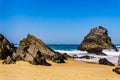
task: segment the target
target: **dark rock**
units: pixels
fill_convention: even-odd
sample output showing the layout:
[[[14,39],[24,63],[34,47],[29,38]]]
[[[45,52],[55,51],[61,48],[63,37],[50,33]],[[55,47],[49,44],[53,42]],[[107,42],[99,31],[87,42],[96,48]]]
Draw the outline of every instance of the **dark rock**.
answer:
[[[17,61],[14,61],[9,55],[3,62],[3,64],[13,64]]]
[[[118,61],[118,66],[120,66],[120,56],[119,54]]]
[[[41,55],[42,54],[38,51],[36,55],[35,54],[35,58],[34,56],[32,61],[30,60],[31,61],[27,60],[32,64],[37,65],[41,64],[39,65],[43,65],[50,66],[52,64],[47,63],[45,57]]]
[[[20,54],[14,53],[13,52],[12,56],[8,56],[3,62],[3,64],[12,64],[16,63],[16,61],[22,60],[22,58]]]
[[[27,38],[23,39],[20,43],[19,47],[17,48],[16,53],[14,53],[11,57],[11,61],[7,62],[6,62],[7,60],[4,61],[4,63],[8,63],[13,62],[11,63],[21,60],[26,61],[32,63],[30,64],[39,65],[43,65],[50,66],[50,65],[46,60],[46,59],[51,60],[54,62],[59,63],[64,63],[64,59],[63,55],[59,53],[54,51],[47,46],[40,40],[33,36],[29,34],[28,34]],[[8,59],[10,59],[9,56]]]
[[[112,45],[112,42],[109,36],[108,37],[108,33],[107,29],[103,28],[105,27],[100,26],[92,29],[91,30],[89,34],[88,32],[88,34],[84,39],[78,48],[78,50],[88,51],[86,52],[90,53],[94,53],[98,55],[106,55],[101,51],[104,49],[115,49],[117,52],[118,50],[114,45],[113,43]]]
[[[117,67],[112,70],[113,71],[118,74],[120,74],[120,68],[117,68]]]
[[[116,67],[111,71],[113,71],[118,74],[120,74],[120,54],[118,58],[118,63],[117,67]]]
[[[107,65],[112,66],[116,66],[112,63],[110,62],[105,58],[103,58],[99,60],[99,64]]]
[[[64,53],[63,56],[66,61],[67,59],[68,58],[72,58],[72,56],[71,56],[66,53]]]
[[[74,53],[73,58],[76,58],[79,57],[75,54]]]
[[[13,44],[8,41],[1,33],[0,35],[0,59],[2,59],[2,60],[7,58],[7,56],[11,56],[12,54],[16,49]]]
[[[96,58],[93,56],[86,55],[78,57],[77,55],[74,55],[73,58],[85,59],[89,59]]]
[[[80,59],[84,59],[82,58],[86,59],[90,59],[95,58],[95,57],[87,55],[79,57]]]

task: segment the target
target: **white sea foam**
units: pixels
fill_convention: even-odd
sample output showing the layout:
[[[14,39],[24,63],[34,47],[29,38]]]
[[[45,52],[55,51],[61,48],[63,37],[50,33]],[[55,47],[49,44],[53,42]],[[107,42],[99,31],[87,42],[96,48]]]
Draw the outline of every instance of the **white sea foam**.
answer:
[[[86,55],[92,56],[96,58],[88,59],[82,59],[78,58],[74,59],[76,60],[84,62],[87,62],[85,61],[90,62],[98,62],[100,58],[105,58],[114,63],[117,63],[118,57],[120,55],[120,51],[117,52],[111,49],[107,49],[103,50],[104,53],[108,55],[109,56],[102,56],[93,54],[89,54],[85,51],[75,50],[71,51],[59,50],[54,50],[61,53],[67,53],[69,55],[74,56],[72,55],[77,55],[79,57]]]
[[[118,48],[120,48],[120,45],[115,46]]]
[[[66,50],[54,50],[61,53],[66,53],[70,55],[76,54],[77,55],[82,54],[85,53],[83,54],[88,53],[86,51],[74,50],[70,51]]]

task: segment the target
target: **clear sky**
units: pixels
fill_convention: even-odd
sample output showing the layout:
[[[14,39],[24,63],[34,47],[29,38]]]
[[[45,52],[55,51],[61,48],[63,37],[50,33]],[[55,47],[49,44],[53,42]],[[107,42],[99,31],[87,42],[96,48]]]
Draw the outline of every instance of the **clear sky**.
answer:
[[[80,44],[80,43],[83,39],[85,35],[89,32],[91,28],[96,27],[100,25],[106,27],[108,30],[109,35],[112,39],[113,43],[120,43],[120,0],[0,0],[0,33],[1,33],[7,37],[10,41],[10,42],[17,43],[25,37],[29,33],[33,35],[34,35],[48,44]]]

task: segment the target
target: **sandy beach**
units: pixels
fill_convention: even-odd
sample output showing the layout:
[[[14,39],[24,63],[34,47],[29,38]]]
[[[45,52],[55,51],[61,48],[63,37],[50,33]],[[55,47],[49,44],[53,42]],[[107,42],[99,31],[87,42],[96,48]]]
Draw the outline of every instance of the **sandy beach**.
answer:
[[[66,63],[59,64],[51,62],[52,61],[48,61],[53,65],[51,66],[46,66],[36,65],[32,65],[27,62],[20,61],[15,64],[13,64],[3,65],[1,62],[3,61],[0,61],[0,80],[120,80],[120,75],[116,74],[117,73],[112,72],[112,70],[114,67],[104,65],[100,65],[95,63],[96,64],[91,63],[87,63],[79,62],[72,60],[67,60]]]

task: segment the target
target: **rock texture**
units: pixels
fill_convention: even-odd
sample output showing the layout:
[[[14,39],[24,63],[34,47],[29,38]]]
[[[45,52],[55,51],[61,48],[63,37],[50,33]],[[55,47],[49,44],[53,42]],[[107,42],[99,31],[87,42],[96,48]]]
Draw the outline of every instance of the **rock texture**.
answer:
[[[63,54],[62,55],[66,61],[68,58],[70,59],[74,58],[66,53],[65,53]]]
[[[112,66],[116,66],[114,64],[110,62],[105,58],[99,60],[99,64],[107,65]]]
[[[1,33],[0,36],[0,59],[3,59],[1,60],[8,58],[6,57],[10,55],[10,57],[15,50],[16,50],[13,44],[11,44]]]
[[[93,56],[86,55],[84,56],[78,57],[81,59],[92,59],[96,57]]]
[[[117,67],[114,68],[113,71],[118,74],[120,74],[120,54],[118,58],[118,63]]]
[[[8,64],[12,63],[16,63],[14,62],[21,60],[30,62],[31,64],[40,65],[38,64],[43,65],[48,65],[48,66],[51,64],[47,63],[46,59],[49,60],[50,60],[57,63],[64,63],[64,56],[59,53],[54,51],[47,46],[40,40],[33,36],[29,34],[28,34],[27,38],[24,38],[20,43],[20,45],[15,54],[14,52],[12,56],[7,58],[6,61],[3,62]]]
[[[120,67],[117,67],[112,70],[113,71],[118,74],[120,74]]]
[[[113,43],[112,45],[112,42],[109,36],[108,37],[108,33],[107,29],[101,26],[97,27],[92,29],[91,30],[88,34],[84,39],[78,48],[78,50],[88,51],[86,52],[90,53],[94,53],[98,55],[104,55],[106,54],[102,53],[102,50],[105,49],[116,49],[114,50],[118,51],[116,47],[115,47]]]
[[[120,56],[119,54],[118,61],[118,66],[120,66]]]

